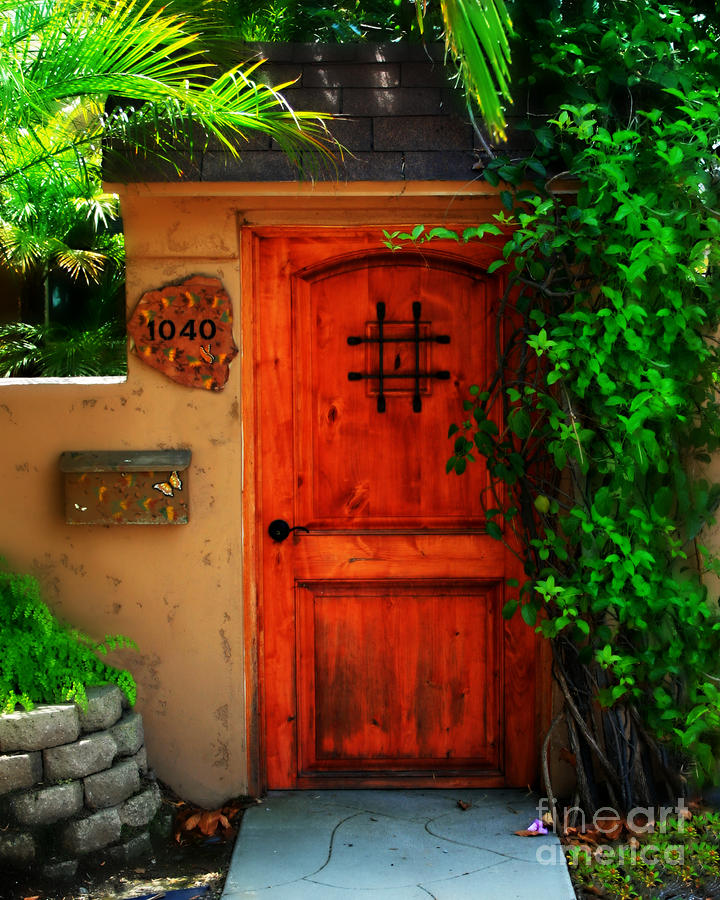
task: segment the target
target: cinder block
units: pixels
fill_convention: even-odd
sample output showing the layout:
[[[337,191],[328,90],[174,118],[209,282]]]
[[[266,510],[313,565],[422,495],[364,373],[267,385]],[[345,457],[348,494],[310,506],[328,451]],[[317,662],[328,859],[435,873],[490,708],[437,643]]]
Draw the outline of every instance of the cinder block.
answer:
[[[108,684],[99,686],[94,686],[87,689],[88,706],[86,712],[79,711],[80,726],[83,732],[88,733],[107,729],[118,721],[122,713],[122,699],[123,693],[117,685]]]
[[[30,751],[43,749],[71,742],[77,739],[80,732],[78,711],[74,704],[44,705],[29,711],[22,711],[10,713],[0,716],[0,752]]]
[[[153,783],[150,787],[130,798],[119,808],[120,819],[123,825],[138,827],[146,826],[154,817],[162,801],[161,794],[157,784]]]
[[[46,750],[43,754],[46,781],[57,781],[69,778],[82,778],[110,767],[117,753],[117,743],[107,731],[93,733],[75,742]]]
[[[11,798],[10,803],[11,812],[18,823],[28,826],[35,825],[47,825],[70,817],[77,813],[82,807],[83,801],[83,788],[80,782],[52,786],[26,792]]]
[[[75,859],[68,859],[66,860],[54,860],[46,862],[41,868],[41,872],[44,878],[51,881],[68,881],[74,878],[77,872],[79,864],[79,860]]]
[[[83,781],[85,793],[85,804],[92,809],[102,809],[116,806],[137,792],[140,787],[140,778],[137,764],[132,758],[118,763],[110,769],[87,777]]]
[[[142,746],[133,757],[134,760],[138,766],[139,771],[141,775],[146,775],[148,772],[148,766],[147,755],[145,746]]]
[[[105,858],[115,863],[126,864],[137,860],[140,858],[149,857],[152,853],[152,843],[148,832],[144,831],[125,841],[107,848],[104,854]]]
[[[126,713],[118,723],[111,728],[109,733],[117,746],[117,753],[121,756],[129,756],[138,752],[144,741],[143,725],[141,715],[134,711]]]
[[[83,855],[106,847],[119,839],[121,832],[121,824],[117,808],[105,809],[79,820],[67,823],[62,830],[60,837],[63,847],[71,854]]]
[[[36,855],[36,844],[32,835],[24,832],[0,832],[0,863],[9,867],[24,867],[34,862]]]
[[[35,752],[0,756],[0,796],[13,791],[28,788],[41,781],[43,777],[42,759],[39,750]]]

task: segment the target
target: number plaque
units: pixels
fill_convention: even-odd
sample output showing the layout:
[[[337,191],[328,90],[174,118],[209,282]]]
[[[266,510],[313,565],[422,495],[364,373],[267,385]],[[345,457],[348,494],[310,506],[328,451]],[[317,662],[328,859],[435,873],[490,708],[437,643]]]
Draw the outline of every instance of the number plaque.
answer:
[[[232,336],[232,303],[221,282],[213,277],[193,276],[182,283],[169,285],[146,293],[141,297],[128,324],[128,333],[139,358],[180,384],[215,391],[222,390],[229,376],[229,364],[238,351]]]

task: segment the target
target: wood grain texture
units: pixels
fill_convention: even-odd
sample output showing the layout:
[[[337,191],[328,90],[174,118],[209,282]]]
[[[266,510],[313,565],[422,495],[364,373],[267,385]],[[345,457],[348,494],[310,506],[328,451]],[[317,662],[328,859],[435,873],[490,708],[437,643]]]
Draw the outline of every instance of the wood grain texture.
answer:
[[[297,593],[300,772],[325,771],[416,771],[428,774],[444,770],[500,771],[500,630],[498,626],[497,582],[384,582],[340,582],[300,583]]]
[[[479,495],[486,485],[483,465],[472,466],[463,478],[445,475],[443,464],[452,451],[447,425],[462,418],[462,401],[470,384],[486,381],[494,366],[493,304],[503,285],[484,271],[498,251],[491,246],[431,245],[421,253],[384,251],[377,229],[252,229],[252,324],[258,348],[253,372],[257,407],[256,459],[260,660],[265,786],[269,788],[360,786],[526,785],[536,772],[536,637],[523,623],[502,621],[506,577],[519,577],[512,555],[485,534]],[[373,345],[348,346],[347,336],[375,334],[378,302],[384,302],[396,337],[412,331],[412,301],[421,301],[423,333],[450,334],[450,344],[423,347],[422,366],[451,371],[450,380],[421,383],[422,411],[412,412],[412,386],[387,391],[386,413],[377,412],[377,383],[347,381],[348,370],[374,372]],[[275,545],[265,530],[276,517],[311,529]],[[386,350],[391,371],[404,373],[415,365],[405,344]]]
[[[261,654],[260,645],[260,610],[262,565],[258,555],[261,550],[261,506],[254,501],[259,472],[258,464],[257,425],[258,418],[255,376],[256,341],[256,304],[246,301],[242,306],[243,352],[241,356],[243,391],[242,425],[244,438],[241,524],[243,535],[243,584],[244,678],[245,724],[247,755],[247,791],[250,796],[258,796],[263,792],[265,781],[263,761],[262,707],[260,665]],[[250,286],[256,283],[256,263],[255,240],[249,229],[243,229],[240,242],[241,252],[241,284]]]
[[[378,528],[479,527],[484,523],[479,496],[485,484],[478,480],[475,491],[469,495],[462,479],[445,476],[437,470],[449,453],[447,427],[462,411],[463,395],[472,379],[486,380],[488,355],[486,282],[478,269],[440,258],[432,268],[422,255],[375,253],[340,261],[336,270],[321,269],[296,276],[292,282],[296,367],[295,445],[298,451],[296,509],[297,521],[326,528]],[[421,343],[420,367],[423,372],[449,371],[450,380],[420,379],[421,412],[413,413],[414,378],[407,378],[414,370],[412,302],[420,299],[423,328],[427,335],[448,335],[450,344]],[[379,370],[379,351],[377,343],[348,346],[347,337],[378,337],[376,304],[381,301],[386,307],[385,335],[393,339],[384,350],[386,412],[377,412],[377,379],[348,383],[349,371],[370,375]]]

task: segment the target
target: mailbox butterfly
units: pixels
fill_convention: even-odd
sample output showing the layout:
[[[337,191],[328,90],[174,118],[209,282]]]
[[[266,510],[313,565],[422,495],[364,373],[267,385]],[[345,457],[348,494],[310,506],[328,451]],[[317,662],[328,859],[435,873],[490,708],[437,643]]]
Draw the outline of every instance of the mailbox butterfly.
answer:
[[[174,497],[174,489],[179,491],[182,490],[182,482],[177,472],[173,470],[167,482],[160,482],[153,484],[153,488],[168,497]]]
[[[207,346],[200,345],[199,348],[200,355],[204,362],[211,364],[215,361],[215,357],[210,351],[210,343],[208,343]]]

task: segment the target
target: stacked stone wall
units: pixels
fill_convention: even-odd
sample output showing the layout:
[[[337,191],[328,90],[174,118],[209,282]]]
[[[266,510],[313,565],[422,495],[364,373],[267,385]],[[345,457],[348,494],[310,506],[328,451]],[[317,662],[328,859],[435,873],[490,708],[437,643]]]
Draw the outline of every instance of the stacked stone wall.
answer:
[[[128,708],[124,694],[114,685],[88,688],[88,708],[84,711],[74,704],[47,706],[0,716],[0,868],[35,868],[49,878],[74,876],[80,859],[92,854],[93,862],[123,862],[151,851],[149,825],[160,807],[161,797],[157,784],[149,777],[141,715]]]

